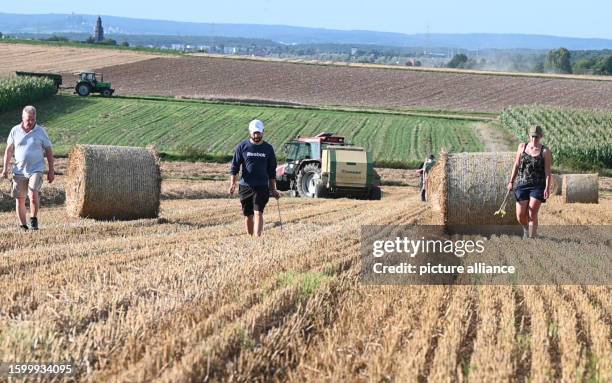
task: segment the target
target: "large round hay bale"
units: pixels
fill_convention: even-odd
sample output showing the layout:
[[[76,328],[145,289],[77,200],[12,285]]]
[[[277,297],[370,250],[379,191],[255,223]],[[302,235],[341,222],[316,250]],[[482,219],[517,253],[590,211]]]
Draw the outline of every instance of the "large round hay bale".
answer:
[[[507,184],[513,166],[516,153],[512,152],[488,152],[486,153],[466,153],[450,154],[442,153],[441,157],[430,173],[428,189],[428,198],[433,214],[433,223],[449,226],[488,225],[517,225],[514,193],[509,193],[504,218],[494,214],[501,206],[507,193]]]
[[[561,175],[552,174],[552,180],[550,190],[550,195],[562,195],[563,176]]]
[[[78,145],[69,153],[68,176],[66,187],[66,205],[69,215],[74,216],[98,219],[132,219],[157,217],[159,213],[161,178],[158,158],[153,151],[142,148],[93,145]]]
[[[598,193],[599,188],[598,181],[598,174],[567,174],[563,176],[562,194],[562,198],[565,203],[598,203],[599,194]]]

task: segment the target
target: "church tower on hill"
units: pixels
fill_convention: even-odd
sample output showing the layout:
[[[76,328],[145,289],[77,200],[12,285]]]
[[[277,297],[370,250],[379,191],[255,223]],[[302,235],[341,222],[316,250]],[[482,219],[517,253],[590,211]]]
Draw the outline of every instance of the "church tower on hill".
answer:
[[[94,32],[94,38],[96,43],[100,43],[104,41],[104,30],[102,24],[102,23],[100,15],[97,19],[97,20]]]

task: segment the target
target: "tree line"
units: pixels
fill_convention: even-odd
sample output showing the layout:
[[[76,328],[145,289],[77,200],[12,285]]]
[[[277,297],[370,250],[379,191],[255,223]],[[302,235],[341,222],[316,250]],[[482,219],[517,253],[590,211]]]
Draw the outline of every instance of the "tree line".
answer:
[[[581,74],[606,75],[612,75],[612,50],[590,51],[570,51],[565,48],[549,50],[546,55],[537,55],[530,60],[523,55],[516,55],[516,61],[533,61],[533,64],[526,70],[517,70],[520,71],[527,71],[539,73]],[[477,60],[469,57],[464,53],[456,53],[446,66],[450,68],[477,69],[486,69],[486,59]],[[521,66],[520,62],[513,63],[515,68]]]

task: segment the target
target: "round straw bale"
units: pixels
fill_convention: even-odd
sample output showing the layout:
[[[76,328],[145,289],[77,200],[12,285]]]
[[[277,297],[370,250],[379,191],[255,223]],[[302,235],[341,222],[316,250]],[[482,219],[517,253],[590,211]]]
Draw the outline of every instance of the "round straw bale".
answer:
[[[562,194],[562,198],[565,203],[598,203],[598,174],[567,174],[563,176]]]
[[[550,189],[550,194],[553,195],[562,195],[563,176],[554,174],[552,176],[552,181]]]
[[[69,155],[68,174],[66,188],[66,206],[69,215],[77,217],[85,217],[97,219],[132,219],[157,217],[159,212],[160,198],[161,177],[158,159],[154,151],[142,148],[94,145],[76,145]]]
[[[501,206],[507,193],[507,184],[512,168],[516,154],[512,152],[488,152],[486,153],[466,153],[450,154],[442,153],[441,158],[431,171],[428,180],[428,198],[433,214],[432,220],[434,224],[453,225],[517,225],[515,210],[515,198],[513,192],[509,193],[505,210],[507,214],[503,217],[493,215]]]

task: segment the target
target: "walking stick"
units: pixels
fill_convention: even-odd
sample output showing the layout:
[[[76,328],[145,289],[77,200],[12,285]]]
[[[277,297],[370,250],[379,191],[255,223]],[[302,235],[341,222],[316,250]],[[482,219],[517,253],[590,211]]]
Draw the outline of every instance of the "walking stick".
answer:
[[[278,197],[276,200],[277,200],[277,204],[279,219],[280,226],[281,230],[283,230],[281,214],[280,209],[280,205]]]

